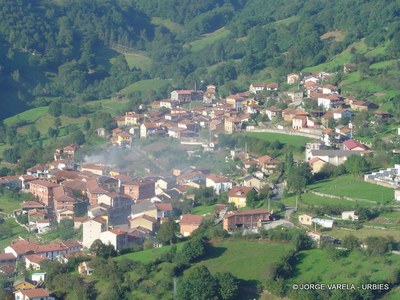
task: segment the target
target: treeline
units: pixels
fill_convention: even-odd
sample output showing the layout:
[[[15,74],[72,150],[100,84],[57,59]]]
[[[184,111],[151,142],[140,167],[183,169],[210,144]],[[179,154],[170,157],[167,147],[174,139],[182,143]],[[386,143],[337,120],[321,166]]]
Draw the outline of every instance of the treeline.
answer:
[[[146,4],[139,2],[138,7],[150,15],[152,10],[156,15],[185,25],[185,32],[172,32],[164,27],[163,37],[168,36],[167,47],[157,48],[151,55],[160,54],[170,62],[166,65],[154,71],[157,76],[179,78],[187,85],[192,85],[194,81],[212,82],[221,85],[237,79],[240,74],[251,75],[264,68],[271,67],[275,69],[279,79],[281,75],[325,62],[355,42],[364,39],[367,45],[373,47],[386,43],[390,44],[384,54],[385,59],[399,56],[400,37],[397,30],[400,25],[398,18],[399,10],[398,3],[384,0],[373,2],[373,9],[368,1],[354,1],[350,3],[343,0],[334,2],[325,0],[311,1],[285,1],[278,6],[274,1],[249,0],[232,3],[218,1],[212,5],[208,2],[187,5],[192,12],[187,14],[188,18],[180,17],[179,13],[186,10],[181,7],[187,1],[159,1]],[[228,31],[226,37],[218,39],[203,51],[188,52],[188,43],[197,35],[223,27]],[[342,38],[333,38],[321,39],[322,35],[331,31],[338,31]],[[214,26],[210,16],[220,11],[218,27]],[[228,88],[234,93],[239,87],[233,84]],[[206,67],[217,64],[216,68],[207,71]],[[232,16],[229,7],[233,7],[235,10]],[[197,26],[197,20],[202,20]],[[157,36],[152,42],[157,42]],[[168,6],[173,2],[174,6]]]
[[[0,68],[1,77],[0,86],[2,92],[0,96],[5,98],[0,105],[2,118],[24,109],[24,105],[35,97],[64,96],[86,100],[108,97],[117,91],[141,78],[148,78],[138,70],[129,68],[123,56],[117,57],[117,53],[110,50],[116,44],[131,47],[142,48],[145,41],[153,37],[153,28],[148,17],[137,11],[125,1],[87,1],[67,0],[56,3],[52,1],[32,1],[22,0],[16,1],[0,0],[0,55],[1,59]],[[116,57],[110,65],[109,58]]]
[[[221,134],[218,136],[219,146],[224,147],[231,149],[235,148],[240,148],[244,149],[247,148],[249,152],[254,153],[261,155],[269,155],[273,157],[281,154],[284,148],[286,153],[292,151],[296,148],[293,146],[288,146],[283,143],[277,139],[273,140],[272,142],[263,140],[258,138],[244,135],[237,134],[231,135]],[[299,150],[303,150],[304,147],[300,147]]]
[[[384,43],[388,45],[385,52],[379,56],[383,59],[399,58],[400,46],[399,22],[400,7],[396,1],[382,0],[373,2],[360,0],[349,3],[344,0],[284,1],[278,5],[272,0],[239,0],[195,1],[183,0],[151,1],[113,0],[83,1],[73,0],[55,1],[0,0],[0,55],[1,61],[0,94],[5,100],[0,102],[1,117],[14,113],[35,97],[62,96],[84,100],[108,97],[125,86],[142,79],[158,77],[172,79],[183,87],[193,87],[196,81],[201,89],[209,83],[224,85],[224,93],[233,93],[247,86],[247,82],[236,83],[237,78],[248,78],[263,69],[270,67],[274,69],[274,80],[283,80],[285,74],[324,62],[341,52],[354,42],[364,39],[367,46],[374,47]],[[119,44],[130,50],[145,50],[153,61],[149,72],[129,68],[123,56],[109,49]],[[197,50],[193,48],[192,42],[202,35],[224,27],[224,34]],[[151,22],[151,17],[160,17],[183,25],[183,30],[174,30]],[[336,30],[341,37],[321,39],[322,34]],[[353,52],[354,59],[365,65],[365,59]],[[393,80],[386,80],[387,84],[398,84]],[[369,69],[361,66],[367,75]]]

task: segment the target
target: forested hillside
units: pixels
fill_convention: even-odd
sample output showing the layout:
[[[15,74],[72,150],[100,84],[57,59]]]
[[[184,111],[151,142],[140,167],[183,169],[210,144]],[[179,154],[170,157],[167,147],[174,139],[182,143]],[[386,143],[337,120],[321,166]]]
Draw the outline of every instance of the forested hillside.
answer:
[[[33,106],[47,105],[56,97],[62,97],[64,101],[85,101],[110,97],[119,90],[141,80],[150,78],[173,79],[161,92],[155,87],[151,95],[160,96],[173,87],[192,87],[196,83],[224,85],[223,92],[234,92],[246,85],[251,78],[282,81],[284,74],[328,62],[348,49],[352,48],[346,62],[359,62],[366,76],[381,76],[384,70],[369,70],[372,64],[400,58],[400,1],[381,0],[377,1],[316,0],[310,1],[238,0],[214,0],[200,1],[178,0],[95,0],[40,0],[36,1],[20,0],[16,1],[0,0],[0,119]],[[398,77],[397,64],[393,63],[385,67],[394,80],[389,80],[389,88],[397,88]],[[381,47],[382,51],[368,58],[357,47],[359,41],[370,50]],[[128,55],[139,57],[136,61],[129,64]],[[341,68],[340,64],[332,64],[330,69]],[[141,98],[141,93],[135,93],[136,98]],[[146,61],[146,67],[140,61]]]

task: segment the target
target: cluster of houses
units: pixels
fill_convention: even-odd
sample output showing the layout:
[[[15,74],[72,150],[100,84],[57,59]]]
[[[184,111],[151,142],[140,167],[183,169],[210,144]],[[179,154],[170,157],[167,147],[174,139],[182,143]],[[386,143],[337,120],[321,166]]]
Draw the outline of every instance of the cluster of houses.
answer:
[[[208,85],[206,91],[192,90],[176,90],[172,91],[169,99],[163,99],[152,103],[144,113],[131,112],[127,112],[123,115],[115,118],[118,127],[111,132],[111,143],[116,146],[130,146],[134,138],[146,138],[150,136],[167,136],[178,139],[194,139],[199,137],[199,133],[201,129],[206,129],[213,133],[233,133],[242,130],[249,119],[251,114],[262,111],[262,108],[254,97],[263,90],[274,91],[278,91],[279,84],[255,83],[250,85],[249,91],[228,96],[224,99],[219,99],[215,85]],[[195,101],[202,104],[192,108],[189,104]]]
[[[249,191],[259,191],[267,185],[264,176],[278,171],[280,162],[269,155],[257,157],[239,149],[231,150],[230,158],[241,160],[247,175],[237,183],[227,177],[190,167],[173,169],[170,174],[158,174],[134,179],[126,173],[113,169],[105,164],[77,164],[75,158],[79,145],[68,145],[55,151],[53,161],[46,164],[40,164],[28,169],[25,175],[0,177],[0,185],[31,193],[36,200],[22,203],[16,214],[26,214],[28,218],[28,229],[40,234],[50,230],[64,219],[72,219],[76,228],[83,228],[83,241],[45,244],[38,244],[22,239],[11,244],[0,255],[0,267],[4,270],[16,265],[16,261],[23,261],[27,269],[40,270],[40,263],[49,259],[66,259],[85,248],[89,248],[96,239],[111,245],[118,251],[154,235],[164,222],[175,217],[172,203],[185,199],[193,199],[194,195],[189,194],[190,188],[212,188],[215,194],[227,193],[228,201],[237,208],[245,208]],[[262,107],[257,99],[260,93],[270,92],[272,97],[276,97],[280,86],[276,83],[251,83],[248,91],[219,99],[215,85],[208,85],[206,91],[192,90],[176,90],[171,92],[170,98],[153,102],[150,107],[144,108],[139,112],[128,112],[115,118],[118,127],[111,131],[109,137],[113,146],[130,148],[135,138],[146,138],[150,136],[167,136],[177,139],[198,139],[201,129],[208,129],[212,138],[221,132],[230,134],[243,130],[251,115],[257,113],[265,115],[271,120],[279,119],[290,124],[291,130],[316,129],[321,132],[321,139],[306,144],[306,160],[316,174],[327,164],[340,165],[353,155],[368,155],[373,152],[365,145],[352,138],[353,128],[351,122],[347,125],[340,125],[333,129],[328,128],[329,120],[351,119],[356,112],[373,110],[377,119],[391,118],[391,114],[378,110],[373,103],[342,97],[338,87],[324,83],[332,77],[328,72],[292,74],[287,75],[287,83],[297,87],[287,93],[292,102],[299,104],[297,108],[280,109],[276,107]],[[227,205],[215,205],[216,220],[222,223],[225,230],[230,231],[240,228],[258,228],[271,221],[271,213],[265,209],[228,211]],[[202,225],[204,216],[185,214],[178,220],[181,236],[189,236]],[[16,293],[16,299],[53,299],[46,289],[36,286]],[[329,227],[325,220],[309,215],[300,215],[299,222],[305,225],[318,224]],[[305,97],[315,102],[319,109],[314,111],[299,110]],[[218,143],[212,140],[202,144],[205,151],[214,151]],[[374,179],[393,176],[393,169],[374,174]],[[106,136],[105,130],[99,127],[97,135]],[[88,274],[90,266],[82,266],[82,272]],[[87,214],[76,213],[87,205]],[[321,238],[318,233],[313,232],[309,234],[315,239]],[[200,104],[190,107],[193,102]]]
[[[8,289],[14,293],[14,299],[19,300],[53,300],[55,299],[48,290],[44,288],[44,283],[46,276],[46,272],[40,272],[42,263],[48,260],[57,260],[61,262],[67,262],[69,258],[80,253],[82,247],[81,243],[74,241],[55,242],[47,244],[38,244],[25,239],[20,238],[19,240],[13,242],[5,248],[4,253],[0,253],[0,273],[7,277],[12,278],[17,276],[17,262],[22,262],[25,269],[33,272],[30,279],[25,278],[14,281],[12,288]]]
[[[42,244],[21,238],[5,248],[4,253],[0,253],[0,271],[10,277],[16,276],[16,264],[22,260],[27,270],[41,271],[41,263],[47,260],[58,260],[66,263],[70,257],[81,254],[83,249],[89,248],[96,239],[111,245],[118,251],[154,235],[162,223],[174,217],[173,212],[172,200],[190,199],[194,196],[187,193],[192,188],[212,188],[217,195],[226,192],[229,202],[240,208],[245,206],[248,193],[252,190],[258,190],[263,187],[262,171],[244,178],[238,186],[230,179],[220,175],[198,170],[190,167],[173,169],[170,174],[133,179],[102,164],[75,164],[71,155],[69,162],[62,165],[53,162],[46,165],[38,165],[29,169],[25,175],[0,178],[5,186],[21,189],[34,195],[35,200],[21,203],[21,209],[14,213],[28,215],[28,228],[40,234],[52,229],[55,223],[67,218],[73,220],[75,228],[82,228],[83,234],[82,241],[70,241]],[[226,231],[231,231],[240,228],[258,228],[270,221],[270,213],[265,209],[229,211],[227,205],[216,205],[216,217]],[[34,281],[26,279],[22,288],[14,288],[17,299],[34,299],[30,296],[40,295],[40,299],[53,299],[50,293],[42,285],[43,281]],[[204,217],[200,215],[184,214],[179,218],[180,234],[185,237],[189,236],[203,224]],[[269,157],[251,158],[241,151],[233,151],[233,155],[240,155],[245,160],[257,163],[260,168],[271,171],[269,164],[273,159]],[[85,201],[88,205],[87,215],[75,217],[76,206],[82,205]],[[66,160],[62,150],[56,150],[58,161]],[[90,274],[92,270],[89,266],[79,266],[84,274]]]

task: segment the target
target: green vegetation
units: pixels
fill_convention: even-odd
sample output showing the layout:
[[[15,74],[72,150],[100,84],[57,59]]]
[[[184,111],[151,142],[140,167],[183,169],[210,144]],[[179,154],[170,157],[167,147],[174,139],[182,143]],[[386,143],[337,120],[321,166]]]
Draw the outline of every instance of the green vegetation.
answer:
[[[191,213],[194,214],[199,215],[203,215],[211,213],[214,211],[214,205],[208,205],[204,206],[197,206],[193,208]]]
[[[230,32],[230,31],[225,28],[221,28],[213,32],[202,35],[200,39],[192,42],[188,45],[190,45],[190,50],[194,53],[196,53],[204,50],[208,47],[209,47],[213,44],[229,36]]]
[[[374,203],[363,201],[353,201],[342,199],[324,197],[309,193],[305,193],[301,195],[301,199],[299,203],[299,207],[306,206],[339,206],[346,207],[351,208],[349,207],[364,206],[373,206],[377,205]],[[290,206],[294,206],[296,201],[296,196],[293,195],[285,198],[282,200],[285,204]]]
[[[377,185],[370,183],[364,182],[361,178],[348,175],[335,178],[324,180],[307,186],[307,189],[333,195],[350,197],[354,198],[370,200],[375,201],[378,203],[386,203],[392,201],[394,196],[393,189],[387,188]]]
[[[152,24],[157,25],[161,25],[167,28],[172,32],[177,33],[181,33],[185,31],[185,29],[181,24],[174,22],[169,19],[162,19],[157,17],[153,17],[151,20]]]
[[[5,219],[4,223],[0,224],[1,233],[0,244],[0,249],[3,249],[2,250],[8,246],[12,241],[17,239],[20,237],[27,237],[30,235],[28,231],[23,227],[18,224],[13,218],[7,218],[9,219]]]
[[[143,53],[139,52],[126,52],[128,53],[123,53],[129,67],[130,68],[138,68],[144,71],[148,71],[149,70],[152,63],[152,60],[147,56]]]
[[[150,79],[148,80],[143,80],[132,84],[128,86],[121,90],[122,93],[128,94],[136,92],[139,92],[144,94],[151,91],[157,91],[155,90],[165,89],[171,84],[171,80],[159,79]]]
[[[20,209],[20,204],[22,201],[23,200],[14,199],[9,196],[7,196],[3,194],[4,195],[0,195],[0,212],[8,214],[11,214],[14,210],[19,209]]]
[[[278,140],[282,143],[283,143],[287,145],[298,147],[302,147],[308,142],[312,141],[312,139],[310,138],[300,136],[281,134],[276,133],[258,132],[254,132],[250,133],[246,133],[246,135],[267,141],[273,142],[274,140]]]
[[[356,251],[352,251],[334,263],[332,263],[328,253],[322,249],[314,249],[306,251],[299,252],[299,262],[296,266],[297,270],[296,275],[289,282],[298,284],[302,282],[307,283],[315,282],[322,283],[341,283],[356,284],[360,282],[362,276],[368,275],[370,282],[387,282],[398,268],[400,261],[400,257],[396,255],[390,254],[380,257],[369,257],[364,253]]]
[[[31,109],[15,115],[4,120],[4,124],[9,125],[23,123],[33,123],[35,122],[42,117],[46,115],[47,115],[48,110],[48,107],[39,107]]]
[[[400,241],[400,233],[398,228],[394,229],[384,229],[365,227],[352,232],[355,236],[356,235],[359,239],[364,240],[369,236],[379,236],[383,237],[392,236],[396,241]],[[330,232],[329,230],[329,235],[339,239],[342,239],[349,234],[349,230],[346,230],[337,228],[333,228]],[[376,223],[377,227],[381,227],[378,223],[377,225]]]
[[[160,257],[163,254],[168,252],[173,246],[169,245],[167,245],[160,248],[149,249],[141,251],[125,254],[116,257],[115,260],[119,260],[128,259],[143,263],[149,263]],[[178,250],[181,250],[185,244],[186,243],[178,243],[176,246]]]
[[[262,282],[265,275],[265,269],[267,264],[278,261],[286,250],[290,248],[290,244],[280,243],[275,243],[263,241],[237,241],[228,240],[224,241],[217,241],[213,242],[210,251],[202,261],[196,265],[205,265],[212,273],[221,272],[230,272],[239,279],[247,281],[251,285],[255,284],[255,282]]]

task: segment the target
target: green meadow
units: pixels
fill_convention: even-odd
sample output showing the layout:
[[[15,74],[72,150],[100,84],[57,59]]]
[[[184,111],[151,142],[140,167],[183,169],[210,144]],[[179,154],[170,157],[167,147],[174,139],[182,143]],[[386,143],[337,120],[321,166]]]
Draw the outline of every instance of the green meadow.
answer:
[[[307,186],[307,190],[311,190],[323,193],[339,196],[345,196],[353,198],[364,199],[377,202],[377,204],[381,203],[385,203],[389,202],[393,200],[394,194],[393,189],[388,188],[377,185],[371,183],[365,182],[361,178],[350,175],[346,175],[335,178],[323,180],[312,184]]]

